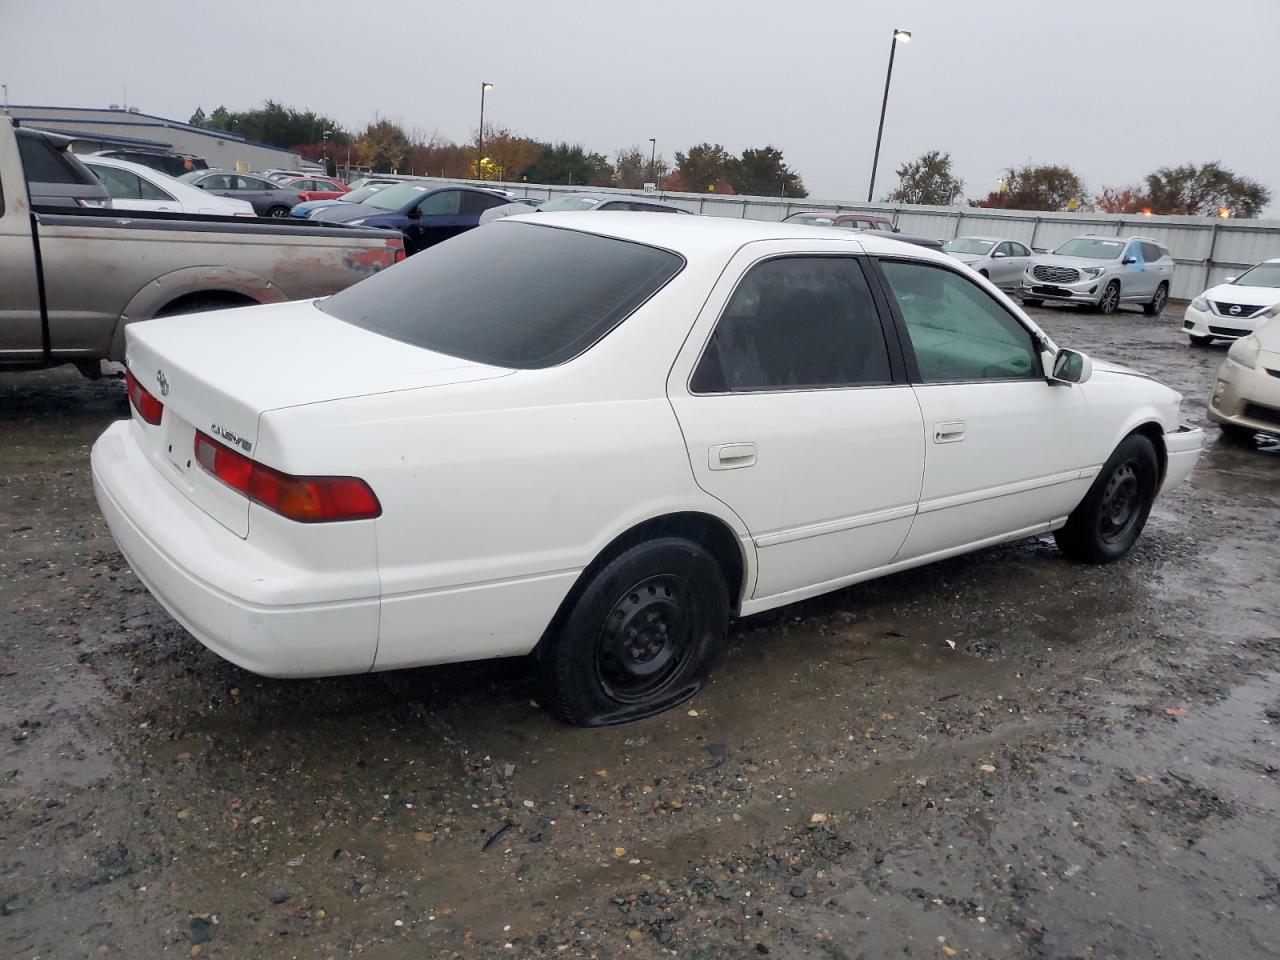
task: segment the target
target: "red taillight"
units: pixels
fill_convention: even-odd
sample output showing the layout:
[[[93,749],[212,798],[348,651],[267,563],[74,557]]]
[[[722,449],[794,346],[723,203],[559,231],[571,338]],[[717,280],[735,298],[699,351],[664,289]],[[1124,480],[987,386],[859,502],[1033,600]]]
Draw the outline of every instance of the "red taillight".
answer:
[[[392,249],[392,261],[393,265],[406,259],[407,254],[404,248],[403,237],[397,237],[387,241],[386,246]]]
[[[308,197],[307,193],[299,193],[297,198],[301,201],[307,201]]]
[[[160,425],[164,408],[163,403],[144,388],[130,370],[126,369],[126,385],[130,401],[133,407],[146,422],[153,425]]]
[[[196,431],[194,443],[195,457],[202,467],[225,484],[272,511],[298,522],[328,522],[377,518],[382,512],[376,496],[364,480],[352,477],[295,477],[258,463]]]

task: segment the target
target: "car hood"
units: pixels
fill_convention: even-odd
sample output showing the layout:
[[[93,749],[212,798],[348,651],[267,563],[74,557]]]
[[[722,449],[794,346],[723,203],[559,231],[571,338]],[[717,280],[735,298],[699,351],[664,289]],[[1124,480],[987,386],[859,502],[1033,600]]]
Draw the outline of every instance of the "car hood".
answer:
[[[1205,291],[1202,295],[1205,299],[1217,302],[1255,306],[1269,306],[1280,302],[1280,288],[1229,284],[1221,284]]]
[[[953,258],[963,263],[971,263],[977,260],[982,259],[987,255],[983,254],[953,253],[944,250]]]
[[[366,217],[391,215],[395,212],[362,203],[335,202],[334,205],[320,209],[312,219],[333,222],[345,222]]]
[[[1073,267],[1079,269],[1085,267],[1102,267],[1117,266],[1121,263],[1119,258],[1106,259],[1102,258],[1088,258],[1048,254],[1035,256],[1033,260],[1034,265]]]

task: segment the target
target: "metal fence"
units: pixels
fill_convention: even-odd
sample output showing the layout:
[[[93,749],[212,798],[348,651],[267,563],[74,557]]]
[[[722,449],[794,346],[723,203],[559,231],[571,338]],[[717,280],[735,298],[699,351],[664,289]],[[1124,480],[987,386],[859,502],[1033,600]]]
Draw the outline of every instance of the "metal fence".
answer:
[[[902,232],[946,240],[965,235],[998,236],[1016,240],[1036,249],[1050,249],[1077,235],[1089,233],[1119,236],[1142,235],[1168,247],[1176,262],[1171,298],[1185,300],[1264,259],[1280,256],[1280,220],[1240,220],[1186,216],[1117,215],[1097,213],[1047,213],[968,207],[946,207],[804,200],[688,193],[649,193],[625,189],[519,183],[489,182],[482,185],[503,189],[516,195],[547,199],[556,195],[586,190],[654,199],[704,215],[773,221],[801,211],[869,212],[889,217]],[[479,183],[425,177],[441,183]]]

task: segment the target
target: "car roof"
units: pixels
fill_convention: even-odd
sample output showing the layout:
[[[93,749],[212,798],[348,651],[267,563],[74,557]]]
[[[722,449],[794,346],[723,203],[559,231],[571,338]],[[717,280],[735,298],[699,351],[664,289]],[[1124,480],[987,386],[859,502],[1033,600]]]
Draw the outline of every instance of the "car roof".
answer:
[[[833,230],[829,227],[722,217],[638,217],[632,212],[540,212],[503,218],[493,224],[526,223],[558,227],[622,239],[671,250],[689,259],[712,257],[727,258],[746,243],[772,240],[833,241],[850,243],[852,251],[884,255],[904,255],[946,264],[955,263],[947,254],[893,239],[893,235]]]
[[[996,242],[1012,241],[1022,243],[1022,241],[1018,241],[1013,238],[1009,237],[985,235],[965,234],[952,239],[955,240],[969,239]]]
[[[1137,241],[1147,242],[1158,246],[1162,245],[1160,241],[1148,236],[1138,235],[1123,236],[1091,234],[1087,234],[1079,235],[1078,239],[1096,239],[1128,242]]]

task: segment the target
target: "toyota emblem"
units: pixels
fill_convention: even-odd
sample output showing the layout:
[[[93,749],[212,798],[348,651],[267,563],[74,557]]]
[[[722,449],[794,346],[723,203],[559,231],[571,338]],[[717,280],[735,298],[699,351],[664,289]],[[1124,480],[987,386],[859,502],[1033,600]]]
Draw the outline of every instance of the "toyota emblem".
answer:
[[[169,385],[163,370],[158,370],[156,374],[156,378],[162,396],[167,396],[169,392]]]
[[[1233,315],[1239,315],[1242,311],[1241,305],[1237,304],[1233,305],[1229,308],[1229,313]]]

